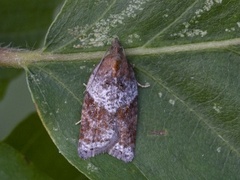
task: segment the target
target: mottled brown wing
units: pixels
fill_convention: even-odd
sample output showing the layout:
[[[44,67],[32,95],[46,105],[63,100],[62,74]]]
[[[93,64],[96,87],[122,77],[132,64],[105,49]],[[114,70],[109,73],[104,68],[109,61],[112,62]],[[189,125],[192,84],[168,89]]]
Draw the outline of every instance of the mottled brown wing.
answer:
[[[91,96],[90,96],[88,92],[86,92],[83,105],[81,120],[80,139],[79,138],[78,150],[79,156],[83,158],[84,159],[98,155],[96,154],[107,152],[107,150],[111,147],[117,142],[118,138],[118,136],[116,126],[116,122],[112,120],[112,115],[111,115],[102,107],[98,106]]]
[[[126,162],[130,162],[134,157],[134,153],[136,133],[137,113],[137,84],[132,67],[128,62],[122,48],[116,38],[113,42],[108,55],[106,55],[95,69],[89,79],[84,100],[81,121],[80,137],[79,141],[78,152],[80,156],[85,159],[97,155],[97,154],[107,152],[111,155]]]
[[[117,142],[108,150],[108,154],[109,154],[117,158],[126,162],[131,162],[134,157],[134,153],[136,137],[137,119],[137,97],[136,97],[129,106],[125,106],[118,109],[115,115],[115,117],[117,121],[117,129],[119,136]]]

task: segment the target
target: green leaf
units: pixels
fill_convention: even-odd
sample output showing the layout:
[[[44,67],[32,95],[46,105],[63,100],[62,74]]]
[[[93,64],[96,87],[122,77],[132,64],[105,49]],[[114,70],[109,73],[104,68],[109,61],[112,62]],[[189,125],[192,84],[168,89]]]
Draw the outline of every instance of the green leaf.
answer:
[[[26,67],[27,79],[32,96],[42,121],[55,144],[69,162],[91,179],[113,178],[118,179],[189,179],[206,179],[237,179],[239,175],[240,136],[239,93],[240,65],[239,61],[240,27],[239,21],[240,13],[237,8],[240,4],[238,0],[226,1],[162,1],[147,0],[129,1],[83,1],[67,1],[48,32],[44,48],[46,52],[57,52],[65,55],[58,55],[50,54],[46,61],[31,63]],[[80,159],[77,154],[77,148],[79,129],[75,124],[80,118],[80,114],[85,87],[82,83],[86,83],[94,66],[100,61],[114,36],[118,36],[122,44],[125,48],[128,59],[134,65],[137,79],[141,84],[148,83],[152,86],[148,88],[139,88],[139,112],[136,147],[136,154],[133,163],[124,163],[108,155],[104,154],[85,160]]]
[[[48,27],[51,22],[51,18],[53,13],[59,2],[59,0],[26,0],[1,0],[0,3],[1,10],[0,13],[0,20],[1,24],[0,29],[0,46],[9,46],[9,45],[17,47],[26,47],[31,49],[36,48],[41,44],[46,33]],[[20,74],[20,70],[0,67],[0,100],[2,100],[7,87],[10,81]],[[0,59],[6,55],[2,53],[0,49]],[[14,57],[10,58],[13,59]]]
[[[30,163],[18,152],[10,146],[6,144],[2,143],[0,143],[0,175],[1,179],[34,179],[38,180],[43,179],[43,180],[52,179],[43,173],[38,170]]]
[[[42,125],[40,120],[37,114],[33,113],[27,118],[19,124],[5,141],[8,144],[23,154],[26,159],[39,169],[50,177],[54,179],[86,179],[86,177],[78,172],[73,166],[69,164],[66,160],[58,151],[56,147],[51,140],[48,135],[46,131]],[[10,161],[5,164],[12,164]]]
[[[19,47],[24,47],[32,49],[37,47],[42,44],[43,38],[52,19],[52,14],[54,10],[59,2],[59,0],[11,0],[12,1],[6,0],[1,0],[0,3],[1,10],[0,13],[0,20],[1,24],[0,29],[0,33],[1,45],[4,44],[5,46],[11,44],[11,46]]]

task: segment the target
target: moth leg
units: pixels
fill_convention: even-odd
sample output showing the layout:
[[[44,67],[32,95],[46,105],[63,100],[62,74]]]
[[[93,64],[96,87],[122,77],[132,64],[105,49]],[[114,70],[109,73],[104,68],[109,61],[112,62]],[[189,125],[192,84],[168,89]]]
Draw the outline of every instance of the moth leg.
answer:
[[[148,82],[144,84],[144,85],[139,83],[138,81],[137,84],[139,87],[145,88],[150,87],[150,84]]]

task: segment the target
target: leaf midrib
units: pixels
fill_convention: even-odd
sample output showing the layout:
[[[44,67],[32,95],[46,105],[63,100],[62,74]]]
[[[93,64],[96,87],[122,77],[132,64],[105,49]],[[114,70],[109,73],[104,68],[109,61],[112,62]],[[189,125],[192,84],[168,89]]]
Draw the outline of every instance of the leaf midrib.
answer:
[[[20,51],[18,52],[10,52],[9,56],[0,57],[0,65],[6,65],[18,68],[25,68],[34,63],[39,61],[44,62],[44,61],[49,62],[66,61],[72,61],[79,60],[77,61],[85,60],[83,61],[90,60],[99,60],[102,58],[106,51],[86,52],[73,53],[67,54],[63,54],[43,53],[39,51]],[[239,52],[233,51],[235,50],[230,49],[231,46],[235,46],[240,45],[240,38],[236,38],[232,39],[219,41],[204,42],[191,44],[178,45],[162,47],[152,48],[139,47],[137,48],[130,48],[125,50],[127,56],[148,55],[153,55],[172,54],[182,52],[188,52],[209,50],[213,50],[217,51],[225,49],[237,54],[240,55]]]
[[[172,54],[180,52],[198,51],[209,50],[213,50],[226,49],[230,47],[236,45],[240,45],[240,38],[236,38],[232,39],[219,41],[201,42],[200,43],[188,44],[169,46],[164,47],[148,48],[141,46],[143,47],[125,49],[126,54],[127,56],[144,55],[149,55],[166,54],[164,53]],[[62,61],[83,60],[88,60],[99,59],[103,56],[106,51],[97,51],[95,52],[85,52],[66,54],[61,54],[43,53],[42,56],[37,57],[40,59],[35,59],[35,61],[39,60],[54,61]]]

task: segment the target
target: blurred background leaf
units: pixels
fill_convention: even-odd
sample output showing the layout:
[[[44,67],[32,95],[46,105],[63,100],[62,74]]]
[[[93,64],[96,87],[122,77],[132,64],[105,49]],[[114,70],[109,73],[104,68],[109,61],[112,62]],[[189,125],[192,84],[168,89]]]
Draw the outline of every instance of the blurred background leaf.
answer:
[[[0,67],[0,101],[2,100],[5,93],[8,85],[10,81],[17,77],[21,72],[21,70],[17,69],[8,68],[4,68]]]
[[[49,177],[45,174],[37,169],[17,151],[15,149],[8,145],[3,143],[0,143],[0,165],[1,169],[0,174],[1,179],[41,179],[43,180],[52,179]]]
[[[23,155],[25,159],[32,163],[36,167],[50,177],[54,179],[87,179],[78,172],[76,168],[71,165],[58,151],[55,145],[54,145],[46,131],[42,125],[40,120],[37,114],[33,113],[27,118],[18,125],[10,135],[6,138],[4,142],[14,148]]]

